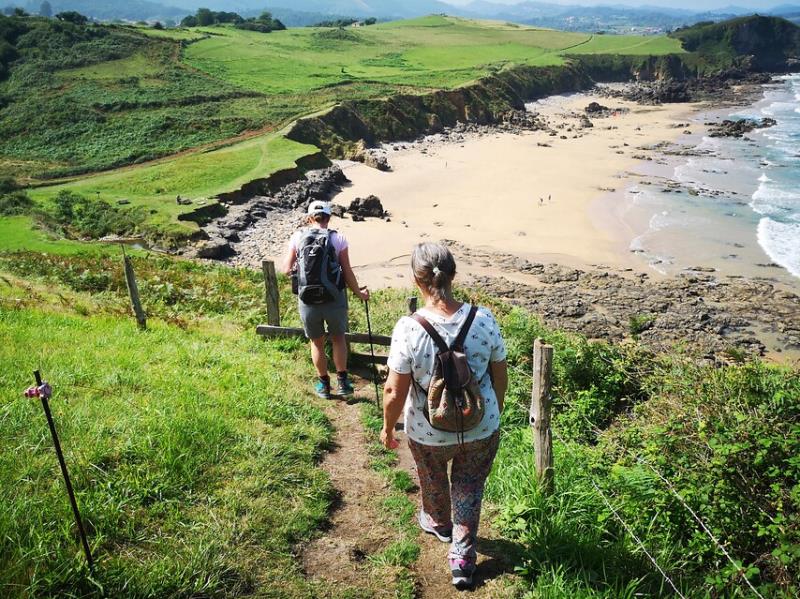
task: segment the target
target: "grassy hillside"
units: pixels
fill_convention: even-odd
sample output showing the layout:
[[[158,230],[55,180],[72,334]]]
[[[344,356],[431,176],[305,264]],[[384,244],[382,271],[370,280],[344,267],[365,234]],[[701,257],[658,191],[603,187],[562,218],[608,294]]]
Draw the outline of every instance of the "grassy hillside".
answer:
[[[0,173],[21,179],[47,179],[141,162],[269,125],[260,115],[264,110],[265,99],[182,65],[177,41],[151,39],[131,30],[109,26],[82,26],[50,20],[0,17],[0,39],[11,48],[6,79],[0,78]]]
[[[5,442],[0,453],[0,494],[4,508],[0,517],[0,593],[6,597],[102,596],[241,596],[267,584],[281,597],[306,597],[314,593],[290,555],[293,544],[309,535],[325,516],[331,492],[315,462],[330,433],[325,418],[296,384],[308,369],[291,356],[232,329],[228,332],[210,323],[184,328],[153,319],[147,332],[141,334],[117,305],[63,289],[54,297],[51,290],[5,277],[0,286],[0,359],[5,367],[0,383],[0,430]],[[98,575],[94,584],[88,579],[70,527],[71,517],[40,404],[20,397],[35,367],[57,386],[52,407],[97,561]]]
[[[663,37],[595,36],[546,30],[509,24],[433,16],[363,28],[333,29],[303,28],[265,34],[221,27],[174,30],[96,26],[83,27],[37,18],[0,20],[0,33],[11,51],[6,62],[8,74],[0,88],[0,176],[11,175],[21,182],[41,183],[52,178],[147,161],[171,154],[162,161],[57,182],[31,191],[32,198],[45,206],[63,189],[114,204],[124,199],[148,212],[142,227],[151,236],[172,243],[196,232],[196,225],[178,218],[213,202],[210,197],[288,167],[315,149],[283,139],[276,130],[296,118],[319,111],[341,102],[385,97],[400,93],[418,94],[457,87],[511,65],[562,65],[566,53],[624,52],[630,54],[680,52],[680,42]],[[241,134],[249,138],[214,149],[213,144]],[[182,206],[174,202],[177,195],[193,199],[193,205]],[[201,145],[206,151],[174,154]]]
[[[0,359],[8,366],[0,380],[0,434],[10,442],[0,445],[0,583],[4,596],[58,597],[68,589],[81,596],[194,596],[353,597],[394,596],[380,562],[359,589],[337,595],[305,581],[292,557],[293,544],[308,538],[325,517],[330,489],[314,464],[331,431],[307,389],[311,369],[302,343],[256,341],[251,327],[264,315],[260,274],[152,257],[135,259],[143,300],[150,315],[150,331],[138,332],[129,315],[119,257],[59,256],[24,253],[0,256]],[[672,597],[668,587],[598,494],[595,483],[688,598],[751,597],[745,577],[768,599],[795,597],[800,564],[800,371],[752,362],[721,368],[702,366],[686,355],[655,356],[633,345],[613,346],[543,328],[534,317],[485,297],[473,298],[494,308],[508,342],[511,378],[500,453],[487,488],[500,532],[522,549],[518,567],[532,597],[566,598]],[[102,593],[85,578],[40,406],[19,396],[37,366],[58,386],[53,407],[93,541]],[[528,408],[530,397],[531,342],[540,336],[555,346],[553,427],[555,432],[556,493],[542,496],[534,483]],[[375,332],[388,333],[404,306],[405,291],[384,291],[375,295],[372,310]],[[668,479],[683,501],[706,522],[742,567],[732,566],[658,475]],[[296,323],[296,312],[283,279],[283,320]],[[365,329],[363,310],[351,311],[352,329]],[[412,508],[400,524],[411,531]]]
[[[167,244],[186,238],[198,230],[197,223],[178,219],[182,216],[217,202],[211,198],[220,192],[233,190],[255,179],[262,178],[281,169],[294,168],[298,160],[316,153],[317,148],[289,140],[278,134],[256,136],[243,142],[209,152],[193,153],[137,167],[131,167],[81,178],[73,181],[30,190],[29,195],[43,205],[48,205],[59,192],[67,190],[89,197],[104,199],[113,203],[124,198],[134,206],[141,206],[149,212],[145,225],[150,235]],[[192,199],[191,205],[179,205],[176,201],[177,194]]]
[[[715,69],[735,67],[744,64],[766,71],[784,71],[787,67],[787,59],[800,57],[800,27],[785,19],[778,17],[748,16],[717,23],[699,23],[693,26],[680,29],[672,33],[671,37],[680,41],[685,49],[695,54],[695,61]]]
[[[45,179],[141,162],[253,130],[266,131],[345,99],[380,97],[396,92],[450,88],[475,79],[507,64],[560,64],[562,53],[588,43],[587,51],[664,53],[681,51],[678,41],[665,38],[598,37],[504,24],[434,16],[353,30],[303,28],[266,34],[221,27],[169,31],[98,26],[82,26],[34,18],[24,19],[0,17],[0,38],[10,47],[6,81],[0,83],[3,111],[0,117],[0,173],[25,178]]]
[[[4,597],[240,597],[321,598],[395,596],[394,566],[376,559],[359,588],[345,588],[307,580],[296,557],[297,545],[318,534],[334,498],[330,484],[317,462],[332,436],[321,402],[310,393],[312,371],[305,344],[293,341],[265,342],[254,335],[253,326],[263,315],[263,283],[258,273],[150,257],[134,259],[143,300],[149,316],[147,332],[138,331],[129,313],[118,251],[112,256],[99,254],[64,257],[35,253],[0,255],[0,434],[5,441],[0,449],[0,594]],[[36,367],[56,386],[51,405],[97,564],[94,578],[88,577],[40,403],[21,397]],[[283,284],[283,305],[290,309],[289,289]]]

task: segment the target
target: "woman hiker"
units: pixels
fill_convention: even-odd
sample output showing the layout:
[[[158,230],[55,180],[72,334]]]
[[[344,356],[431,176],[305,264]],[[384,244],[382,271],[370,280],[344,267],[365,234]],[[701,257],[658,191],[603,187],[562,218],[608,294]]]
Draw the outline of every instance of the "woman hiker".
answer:
[[[348,326],[348,308],[346,286],[362,300],[368,301],[369,293],[366,287],[360,288],[350,263],[348,243],[344,236],[328,228],[331,216],[330,204],[322,201],[312,201],[308,208],[308,226],[295,232],[290,239],[283,267],[283,272],[297,278],[298,307],[306,337],[310,340],[312,360],[319,376],[314,390],[320,398],[331,399],[331,385],[325,348],[325,325],[332,344],[334,364],[336,368],[338,385],[337,392],[341,397],[353,395],[353,388],[348,378],[347,367],[347,349],[345,336]]]
[[[471,587],[477,559],[476,545],[484,483],[490,471],[499,443],[499,423],[508,382],[505,344],[496,321],[488,309],[457,301],[453,296],[452,285],[456,270],[455,259],[444,244],[424,243],[414,247],[411,262],[413,276],[425,302],[415,317],[402,317],[394,328],[388,361],[389,373],[384,392],[384,419],[381,441],[387,449],[395,449],[400,445],[394,438],[395,425],[403,412],[408,443],[419,474],[422,507],[418,515],[419,526],[425,531],[450,544],[448,555],[453,584],[460,589]],[[462,349],[486,405],[483,417],[474,427],[460,433],[441,430],[430,425],[425,407],[438,347],[425,326],[431,326],[448,347],[453,347],[462,327],[466,330]],[[448,480],[448,462],[452,462],[451,473]],[[418,317],[423,318],[429,325],[419,322]]]

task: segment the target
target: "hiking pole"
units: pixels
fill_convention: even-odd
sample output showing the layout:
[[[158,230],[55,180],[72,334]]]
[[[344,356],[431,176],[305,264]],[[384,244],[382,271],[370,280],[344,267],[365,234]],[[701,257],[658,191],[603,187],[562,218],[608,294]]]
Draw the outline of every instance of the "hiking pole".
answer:
[[[369,309],[369,300],[365,300],[364,304],[365,304],[366,315],[372,362],[373,372],[373,380],[375,388],[376,398],[376,405],[380,410],[381,406],[378,383],[378,374],[375,359],[373,339],[370,316]]]
[[[75,519],[90,572],[94,573],[92,554],[87,539],[64,458],[48,401],[52,393],[52,389],[48,383],[43,383],[41,378],[40,371],[36,370],[34,374],[37,386],[29,388],[25,393],[26,397],[40,397],[48,423],[61,470],[65,483],[73,513]]]

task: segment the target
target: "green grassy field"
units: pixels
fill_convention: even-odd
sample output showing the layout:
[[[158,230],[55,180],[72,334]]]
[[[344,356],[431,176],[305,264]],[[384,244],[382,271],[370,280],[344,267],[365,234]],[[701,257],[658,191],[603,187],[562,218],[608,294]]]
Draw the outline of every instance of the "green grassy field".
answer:
[[[298,117],[320,111],[344,100],[383,97],[399,92],[416,93],[462,85],[502,67],[515,64],[546,65],[562,64],[564,54],[586,52],[664,53],[681,51],[678,41],[664,37],[596,36],[539,29],[505,23],[434,16],[361,28],[335,29],[301,28],[264,34],[223,27],[171,30],[143,28],[75,29],[74,33],[53,30],[47,21],[26,21],[31,40],[46,40],[53,57],[22,49],[24,59],[0,85],[0,95],[10,102],[0,118],[0,174],[39,185],[61,174],[71,178],[32,190],[35,200],[45,202],[64,189],[113,203],[123,198],[150,211],[145,225],[153,236],[173,240],[188,237],[197,226],[176,219],[218,194],[292,165],[295,160],[315,150],[283,139],[275,132]],[[211,151],[181,152],[250,132],[257,136]],[[190,207],[176,205],[177,194],[197,201]],[[85,171],[107,170],[122,165],[134,165],[96,175],[79,175]],[[159,162],[135,165],[164,157]]]
[[[190,45],[185,52],[186,62],[209,74],[239,86],[272,95],[314,92],[326,86],[363,82],[411,86],[420,90],[452,88],[474,80],[501,66],[510,64],[549,65],[562,64],[564,53],[595,52],[658,54],[682,51],[677,41],[666,37],[603,36],[555,31],[488,21],[474,21],[451,17],[432,16],[342,31],[308,28],[287,30],[266,36],[233,29],[219,29],[223,33]]]
[[[215,202],[212,198],[217,193],[235,189],[252,180],[264,177],[278,170],[295,167],[295,161],[318,151],[315,147],[291,141],[278,134],[255,137],[240,143],[209,152],[192,153],[176,158],[134,168],[127,168],[83,178],[70,182],[30,190],[30,196],[42,203],[50,201],[58,192],[65,189],[90,197],[97,197],[113,203],[120,199],[127,199],[135,206],[143,206],[152,211],[146,224],[167,239],[185,237],[197,230],[197,225],[189,221],[179,221],[178,216]],[[187,206],[177,204],[176,195],[193,199],[193,204]]]
[[[37,228],[31,218],[26,216],[0,217],[0,253],[26,250],[34,252],[45,252],[62,255],[67,255],[83,253],[107,253],[115,250],[110,244],[78,242],[49,235]]]

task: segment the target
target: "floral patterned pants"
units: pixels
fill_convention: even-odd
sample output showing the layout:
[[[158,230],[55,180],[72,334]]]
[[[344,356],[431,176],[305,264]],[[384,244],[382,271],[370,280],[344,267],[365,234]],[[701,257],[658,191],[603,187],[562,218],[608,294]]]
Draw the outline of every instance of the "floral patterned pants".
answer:
[[[476,544],[484,486],[499,445],[499,430],[489,437],[461,445],[437,446],[422,445],[410,439],[408,443],[417,466],[420,483],[423,515],[437,531],[446,532],[452,530],[452,542],[448,558],[453,559],[462,559],[474,562],[477,556]],[[452,460],[451,474],[448,480],[448,464]]]

